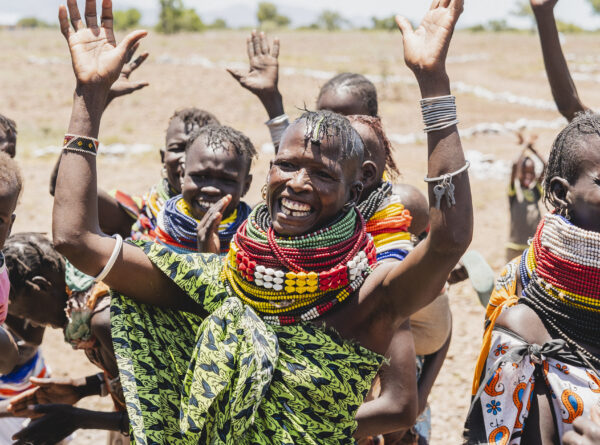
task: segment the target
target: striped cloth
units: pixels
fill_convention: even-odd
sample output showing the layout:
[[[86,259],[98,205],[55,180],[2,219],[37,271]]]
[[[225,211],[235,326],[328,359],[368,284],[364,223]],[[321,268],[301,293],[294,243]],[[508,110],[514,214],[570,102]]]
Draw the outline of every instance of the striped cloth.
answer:
[[[4,375],[0,375],[0,401],[11,398],[35,386],[29,382],[30,377],[42,378],[50,376],[50,369],[45,363],[45,362],[40,351],[38,350],[33,358],[9,374]]]

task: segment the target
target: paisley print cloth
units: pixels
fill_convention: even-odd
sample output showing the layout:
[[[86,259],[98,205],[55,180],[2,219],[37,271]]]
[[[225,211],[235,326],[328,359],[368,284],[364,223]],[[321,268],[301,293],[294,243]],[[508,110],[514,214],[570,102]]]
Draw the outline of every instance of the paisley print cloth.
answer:
[[[480,389],[475,397],[467,420],[465,436],[466,444],[494,444],[517,445],[521,443],[521,438],[527,419],[535,385],[540,384],[548,386],[551,396],[553,413],[557,435],[562,438],[563,434],[571,430],[573,421],[580,416],[589,416],[591,407],[598,404],[600,397],[600,380],[593,369],[588,367],[572,354],[563,340],[554,340],[541,346],[528,344],[515,334],[504,329],[496,328],[492,336],[492,348],[486,362],[485,376]]]
[[[236,297],[229,296],[220,280],[222,261],[218,255],[194,254],[177,254],[155,243],[138,243],[153,262],[207,312],[207,317],[135,303],[125,296],[114,294],[111,307],[112,335],[128,408],[132,439],[139,444],[255,443],[300,444],[351,444],[356,426],[355,416],[384,358],[379,355],[341,338],[332,330],[318,328],[309,323],[287,326],[268,325],[249,307]]]

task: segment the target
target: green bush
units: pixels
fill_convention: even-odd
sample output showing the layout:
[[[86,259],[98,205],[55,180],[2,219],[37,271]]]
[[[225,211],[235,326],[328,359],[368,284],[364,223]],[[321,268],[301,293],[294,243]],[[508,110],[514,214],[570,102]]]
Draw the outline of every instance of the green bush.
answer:
[[[113,22],[115,30],[127,30],[132,29],[138,27],[142,16],[141,12],[134,8],[126,10],[120,10],[114,11],[113,16],[114,22]]]

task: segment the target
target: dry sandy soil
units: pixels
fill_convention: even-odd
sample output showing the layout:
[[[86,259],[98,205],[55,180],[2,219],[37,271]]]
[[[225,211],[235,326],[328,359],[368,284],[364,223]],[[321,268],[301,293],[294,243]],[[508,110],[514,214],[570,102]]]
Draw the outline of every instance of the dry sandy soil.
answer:
[[[223,122],[245,132],[258,147],[270,140],[264,124],[266,116],[259,103],[221,68],[225,63],[245,63],[245,33],[232,31],[168,37],[151,34],[142,44],[152,55],[134,77],[151,82],[149,87],[111,105],[104,117],[100,139],[106,143],[147,143],[159,148],[164,142],[164,130],[174,109],[192,105],[210,110]],[[73,86],[73,78],[65,44],[58,30],[42,31],[0,31],[0,112],[17,120],[19,128],[18,159],[25,175],[25,190],[18,208],[14,231],[50,231],[52,201],[47,191],[53,157],[35,158],[32,153],[36,148],[59,144],[68,122]],[[412,76],[402,61],[400,33],[297,33],[282,33],[281,66],[338,72],[345,71],[382,75],[388,82],[378,83],[381,115],[388,133],[403,134],[419,131],[421,127],[417,88],[410,84],[389,82],[393,75]],[[506,91],[539,99],[551,100],[536,36],[528,34],[473,34],[464,32],[456,35],[449,55],[455,59],[447,65],[451,79],[481,86],[496,92]],[[460,284],[451,289],[454,330],[450,352],[430,399],[433,412],[433,444],[459,444],[463,420],[468,409],[472,373],[481,338],[483,310],[469,284]],[[475,231],[472,248],[480,251],[497,272],[503,266],[503,244],[507,235],[506,177],[472,178],[475,214]],[[99,158],[99,183],[106,188],[118,187],[133,193],[142,193],[158,179],[161,169],[155,152],[144,155]],[[506,122],[523,118],[551,121],[558,116],[557,112],[487,100],[471,94],[457,94],[462,129],[483,122]],[[87,375],[96,371],[80,352],[73,351],[64,343],[60,332],[48,330],[43,347],[44,353],[56,376]],[[312,106],[319,87],[325,81],[305,72],[281,75],[280,86],[288,113],[296,117],[303,105]],[[465,149],[476,150],[508,162],[520,153],[513,134],[477,136],[463,141]],[[395,155],[406,181],[424,189],[425,145],[418,143],[398,146]],[[600,51],[594,34],[567,37],[565,48],[573,63],[593,63]],[[253,184],[248,201],[253,203],[258,200],[269,157],[264,153],[256,163]],[[581,94],[590,106],[600,103],[600,94],[590,80],[579,84]],[[104,433],[90,431],[77,432],[76,444],[104,443]],[[548,152],[556,130],[540,130],[537,146],[542,153]],[[94,398],[85,401],[81,406],[102,409],[110,409],[109,401]],[[474,56],[462,60],[457,56]]]

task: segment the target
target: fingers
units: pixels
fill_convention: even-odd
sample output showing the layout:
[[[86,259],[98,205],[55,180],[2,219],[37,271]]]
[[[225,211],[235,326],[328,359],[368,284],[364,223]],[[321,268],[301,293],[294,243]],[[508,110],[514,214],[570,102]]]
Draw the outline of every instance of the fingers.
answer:
[[[449,4],[449,8],[450,8],[456,11],[459,15],[463,12],[464,8],[464,0],[450,0]]]
[[[261,50],[262,54],[266,55],[270,53],[267,37],[266,37],[264,32],[261,32],[260,35],[260,42]]]
[[[78,30],[84,28],[79,11],[76,0],[67,0],[67,5],[69,14],[73,28],[77,31]]]
[[[108,29],[112,29],[113,27],[112,0],[103,0],[102,5],[102,13],[101,22],[103,27]]]
[[[97,27],[98,25],[97,19],[96,4],[96,0],[86,0],[85,9],[85,17],[86,25],[91,28],[92,27]]]
[[[276,58],[278,58],[279,54],[280,46],[280,42],[278,38],[275,38],[273,42],[272,50],[271,51],[271,55]]]
[[[592,407],[591,412],[591,417],[592,421],[599,425],[600,425],[600,407],[596,405]]]
[[[132,72],[133,71],[135,70],[148,58],[149,54],[148,52],[144,52],[139,56],[130,64]],[[138,44],[135,45],[139,45],[139,42]]]
[[[252,44],[252,39],[253,38],[249,37],[246,39],[247,47],[247,53],[249,61],[251,61],[254,57],[255,56],[253,42]]]
[[[124,61],[127,53],[134,45],[147,35],[147,31],[142,30],[138,30],[133,32],[129,34],[121,41],[117,47],[121,54],[121,57]]]
[[[140,82],[133,84],[131,91],[136,91],[141,89],[144,88],[149,85],[149,82]]]
[[[58,15],[61,32],[66,39],[68,39],[70,34],[70,28],[67,9],[64,5],[60,5],[59,8],[59,13]]]
[[[252,33],[252,42],[254,53],[255,55],[259,55],[262,53],[260,43],[260,39],[255,29]]]
[[[226,196],[222,198],[215,204],[215,208],[220,212],[223,212],[230,203],[231,203],[232,197],[231,195],[226,195]]]
[[[236,69],[225,68],[227,69],[225,70],[230,73],[233,78],[235,79],[239,82],[244,75],[245,74]]]
[[[402,16],[397,15],[395,18],[396,23],[401,32],[403,36],[407,35],[413,32],[413,29],[411,24],[408,19]]]

